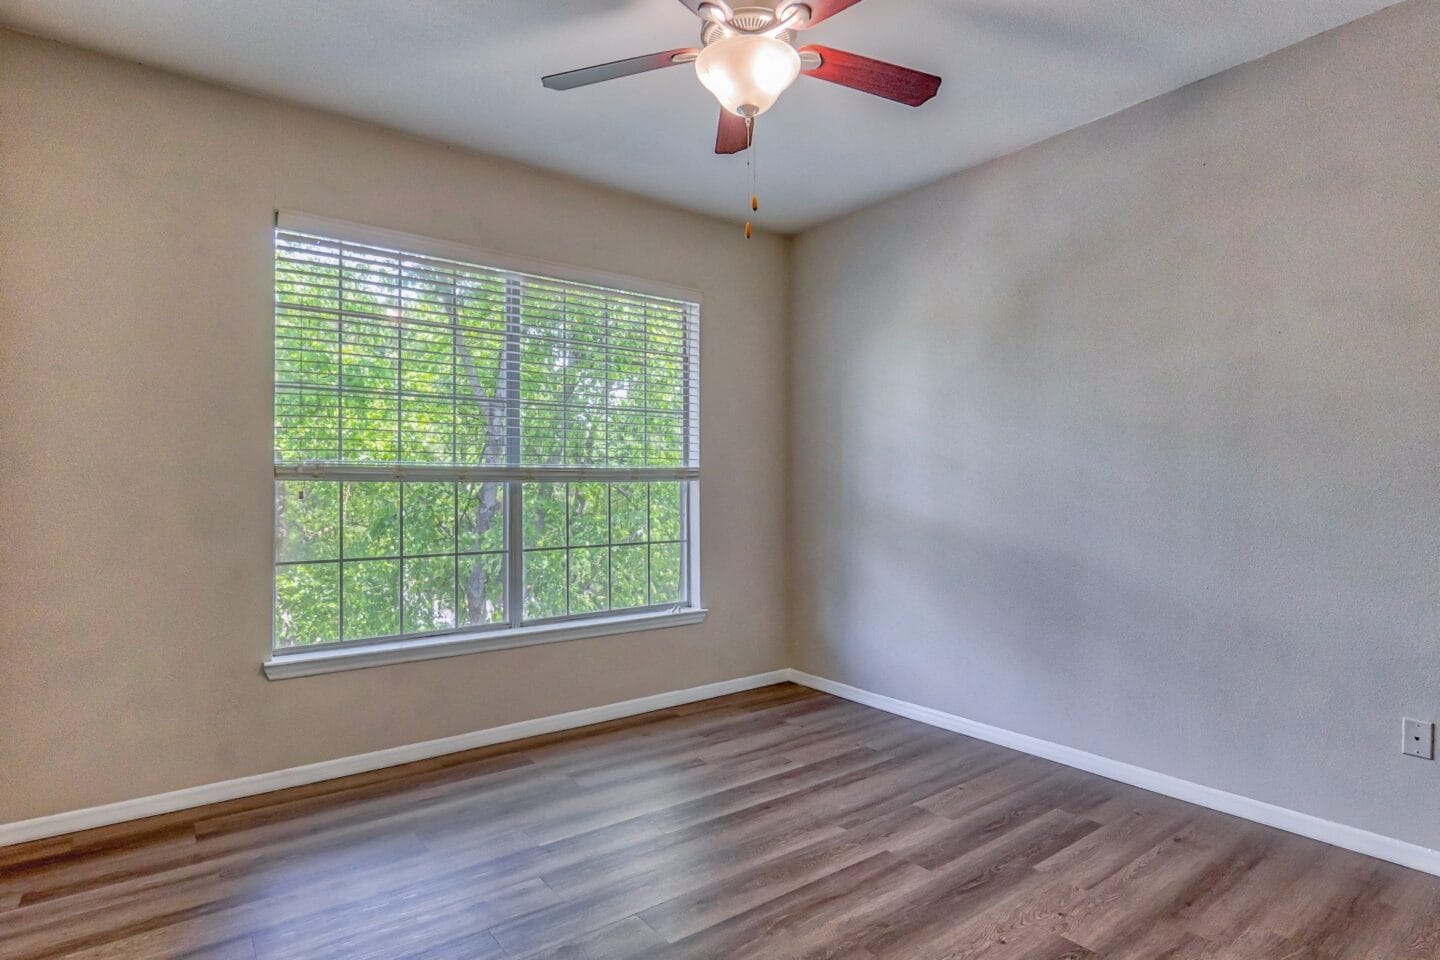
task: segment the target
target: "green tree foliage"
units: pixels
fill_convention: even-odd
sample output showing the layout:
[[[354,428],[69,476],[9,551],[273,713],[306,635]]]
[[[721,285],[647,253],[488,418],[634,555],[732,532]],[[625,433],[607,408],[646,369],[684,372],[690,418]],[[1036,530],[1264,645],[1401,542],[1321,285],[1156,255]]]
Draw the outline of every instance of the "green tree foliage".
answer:
[[[685,317],[682,306],[282,233],[277,236],[275,450],[277,464],[488,466],[678,466],[687,462]],[[282,647],[506,623],[505,483],[493,481],[405,481],[276,479],[276,643]],[[523,615],[526,621],[676,602],[683,598],[681,483],[523,483],[522,498]]]

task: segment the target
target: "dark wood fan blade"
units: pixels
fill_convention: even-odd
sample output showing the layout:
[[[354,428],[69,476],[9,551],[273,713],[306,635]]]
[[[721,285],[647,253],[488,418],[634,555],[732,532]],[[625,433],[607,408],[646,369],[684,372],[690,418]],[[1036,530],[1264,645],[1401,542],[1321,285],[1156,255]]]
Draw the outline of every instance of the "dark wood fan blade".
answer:
[[[808,21],[800,25],[797,29],[807,29],[856,4],[861,0],[799,0],[803,5],[809,7],[811,12]],[[783,16],[787,3],[782,3],[778,12]]]
[[[919,106],[935,96],[942,82],[940,77],[848,52],[817,45],[810,45],[800,48],[801,53],[812,53],[820,57],[820,65],[804,70],[805,74],[912,106]]]
[[[682,48],[620,60],[542,77],[542,84],[549,89],[565,90],[668,67],[685,62],[691,62],[698,51],[693,48]]]
[[[716,154],[732,154],[740,152],[749,146],[749,127],[744,119],[722,108],[720,114],[715,150]]]

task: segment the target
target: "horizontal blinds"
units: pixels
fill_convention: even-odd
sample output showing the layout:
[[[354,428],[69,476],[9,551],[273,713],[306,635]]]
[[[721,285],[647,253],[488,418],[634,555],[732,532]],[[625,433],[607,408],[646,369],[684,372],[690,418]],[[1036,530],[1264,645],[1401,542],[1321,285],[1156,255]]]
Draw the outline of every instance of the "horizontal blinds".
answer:
[[[275,457],[277,475],[376,476],[421,479],[516,477],[686,477],[698,474],[698,308],[694,303],[425,256],[281,229],[276,232]]]

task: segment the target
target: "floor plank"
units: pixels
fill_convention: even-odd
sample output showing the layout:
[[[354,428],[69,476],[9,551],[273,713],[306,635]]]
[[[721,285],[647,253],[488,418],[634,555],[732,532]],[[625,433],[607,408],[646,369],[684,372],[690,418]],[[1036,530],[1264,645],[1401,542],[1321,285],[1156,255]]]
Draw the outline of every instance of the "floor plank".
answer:
[[[1440,960],[1440,880],[786,684],[646,715],[132,823],[0,850],[0,960],[325,960],[612,960],[716,957],[940,960],[1194,960],[1286,958]]]

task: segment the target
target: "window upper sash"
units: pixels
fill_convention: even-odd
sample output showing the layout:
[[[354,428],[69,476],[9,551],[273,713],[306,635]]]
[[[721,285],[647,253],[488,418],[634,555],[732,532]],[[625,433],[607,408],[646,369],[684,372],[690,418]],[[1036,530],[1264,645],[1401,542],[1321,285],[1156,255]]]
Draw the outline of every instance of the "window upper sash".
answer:
[[[698,305],[693,302],[480,265],[285,229],[283,217],[276,234],[275,475],[371,479],[680,479],[698,476]]]

